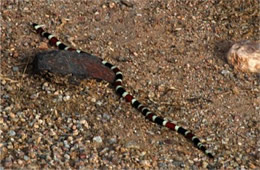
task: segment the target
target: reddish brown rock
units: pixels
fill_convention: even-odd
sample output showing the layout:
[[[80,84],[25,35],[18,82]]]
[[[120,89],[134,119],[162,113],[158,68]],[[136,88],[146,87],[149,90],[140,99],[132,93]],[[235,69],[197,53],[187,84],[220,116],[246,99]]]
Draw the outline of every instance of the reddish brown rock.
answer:
[[[228,63],[232,65],[236,69],[245,72],[251,72],[260,73],[260,42],[244,41],[240,41],[242,42],[236,43],[234,44],[229,51],[227,55],[227,57]]]
[[[77,77],[87,79],[93,78],[95,79],[109,81],[107,82],[113,83],[115,78],[115,76],[114,72],[102,64],[100,59],[98,57],[88,54],[84,53],[80,53],[80,54],[74,51],[59,51],[56,50],[52,51],[48,51],[42,52],[37,54],[33,62],[34,71],[35,73],[39,73],[45,71],[51,71],[49,72],[65,75],[71,74]]]

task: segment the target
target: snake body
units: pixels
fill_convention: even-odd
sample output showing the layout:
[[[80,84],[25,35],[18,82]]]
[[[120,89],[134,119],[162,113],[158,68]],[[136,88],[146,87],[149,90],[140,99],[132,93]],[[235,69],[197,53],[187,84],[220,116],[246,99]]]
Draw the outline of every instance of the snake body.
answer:
[[[195,147],[196,147],[203,152],[210,158],[214,158],[212,153],[205,147],[197,136],[190,131],[174,123],[151,112],[146,106],[142,104],[135,98],[131,94],[126,91],[122,84],[123,77],[122,73],[117,66],[114,65],[102,59],[100,59],[103,65],[104,65],[110,69],[115,73],[115,80],[113,84],[114,87],[117,94],[121,97],[125,99],[125,101],[131,103],[132,107],[133,107],[142,113],[143,116],[147,119],[157,124],[168,128],[171,130],[175,131],[185,137],[185,138],[193,143]],[[49,40],[49,44],[58,48],[61,50],[75,51],[79,53],[88,53],[83,51],[67,46],[60,41],[53,35],[49,33],[44,31],[43,26],[44,25],[39,25],[35,23],[31,24],[36,31],[36,32]]]

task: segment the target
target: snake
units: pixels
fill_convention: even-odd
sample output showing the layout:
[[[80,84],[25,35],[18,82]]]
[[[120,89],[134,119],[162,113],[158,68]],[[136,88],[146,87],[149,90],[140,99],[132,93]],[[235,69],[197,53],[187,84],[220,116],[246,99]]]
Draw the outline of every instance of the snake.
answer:
[[[203,152],[204,154],[213,159],[214,157],[210,150],[208,150],[198,137],[193,133],[185,128],[175,123],[153,113],[149,108],[138,101],[135,97],[125,90],[122,83],[123,79],[123,75],[119,68],[116,66],[100,58],[99,58],[103,65],[107,67],[113,71],[115,75],[115,79],[113,83],[112,84],[115,89],[115,92],[121,97],[125,99],[125,101],[131,104],[133,108],[137,109],[145,118],[152,122],[169,129],[175,131],[183,136],[189,141],[194,144],[194,146]],[[47,38],[50,45],[56,47],[61,50],[74,51],[78,53],[85,53],[90,54],[86,52],[81,50],[79,50],[64,44],[56,37],[52,34],[44,30],[44,25],[37,24],[32,22],[32,26],[36,32],[37,33],[43,37]]]

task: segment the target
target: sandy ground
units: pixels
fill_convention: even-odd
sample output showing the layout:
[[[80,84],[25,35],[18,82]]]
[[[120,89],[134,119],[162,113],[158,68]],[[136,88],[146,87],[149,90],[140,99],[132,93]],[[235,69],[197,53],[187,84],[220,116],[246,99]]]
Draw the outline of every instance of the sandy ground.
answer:
[[[32,1],[28,0],[2,0],[1,5],[1,80],[0,133],[1,169],[18,168],[34,169],[47,168],[65,168],[132,169],[136,168],[159,169],[234,169],[260,169],[260,124],[260,76],[256,74],[242,73],[235,70],[226,63],[225,54],[232,44],[241,40],[259,40],[260,34],[259,27],[260,17],[258,0],[243,1],[214,0],[202,1],[153,1],[147,0],[139,1],[113,0],[115,1],[57,0],[53,1],[47,0]],[[53,33],[66,43],[105,59],[118,66],[123,72],[126,89],[157,114],[177,122],[195,133],[215,155],[215,159],[211,160],[180,135],[145,120],[141,114],[116,95],[111,85],[93,80],[85,80],[78,86],[69,84],[56,75],[50,80],[38,75],[33,75],[30,63],[37,52],[50,49],[45,40],[37,35],[30,26],[31,22],[45,24],[48,31]]]

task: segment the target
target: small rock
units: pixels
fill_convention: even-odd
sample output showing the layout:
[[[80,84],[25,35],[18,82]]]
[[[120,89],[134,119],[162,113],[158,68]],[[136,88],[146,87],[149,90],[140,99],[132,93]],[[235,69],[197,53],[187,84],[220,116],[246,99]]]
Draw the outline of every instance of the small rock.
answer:
[[[34,93],[36,94],[33,94],[29,97],[32,99],[37,99],[39,95],[39,93]]]
[[[102,155],[108,151],[109,149],[110,148],[106,147],[104,149],[100,151],[101,156]]]
[[[62,95],[59,95],[57,101],[60,102],[61,102],[63,98]]]
[[[206,169],[208,165],[208,163],[204,161],[203,160],[202,167]]]
[[[25,161],[28,161],[29,159],[29,157],[25,155],[24,158]]]
[[[72,142],[73,141],[73,137],[71,136],[69,136],[68,139],[68,141]]]
[[[17,160],[19,161],[17,161],[19,165],[22,165],[23,163],[23,161],[19,159]]]
[[[233,66],[234,66],[235,69],[245,72],[251,72],[260,73],[260,42],[254,42],[250,41],[246,40],[248,41],[242,41],[234,44],[229,51],[227,55],[227,59],[229,64]]]
[[[77,136],[79,133],[79,132],[76,128],[73,132],[73,136]]]
[[[98,143],[102,143],[102,138],[100,136],[96,136],[93,138],[93,142],[94,141]]]
[[[103,117],[104,119],[109,120],[111,118],[110,115],[109,115],[105,113],[104,112]]]
[[[10,106],[8,106],[4,108],[4,111],[9,111],[13,108],[12,105]]]
[[[70,155],[66,154],[64,155],[65,159],[69,160],[70,159]]]
[[[165,86],[161,84],[161,85],[158,86],[158,91],[163,92],[165,91]]]
[[[44,50],[48,49],[49,48],[47,43],[45,42],[41,42],[39,46],[39,49]]]
[[[130,141],[124,146],[127,148],[136,149],[140,149],[140,146],[134,141]]]
[[[237,88],[236,86],[232,88],[232,92],[237,95],[238,93],[239,95],[239,91],[238,86]]]
[[[102,103],[101,101],[97,101],[96,103],[99,107],[100,105],[101,107]]]
[[[69,145],[67,140],[64,140],[63,142],[65,147],[68,148],[70,148],[70,145]]]
[[[158,165],[160,169],[167,169],[167,164],[162,162],[161,161]]]
[[[36,129],[40,128],[39,127],[39,125],[38,124],[34,124],[33,128],[34,127]]]
[[[43,87],[48,87],[49,86],[48,82],[45,82],[43,85]]]
[[[115,3],[114,2],[110,2],[109,4],[109,8],[111,8],[111,9],[115,7]]]
[[[12,87],[8,85],[6,88],[6,90],[10,92],[13,91],[13,87]]]
[[[126,0],[121,0],[121,3],[128,7],[131,7],[132,9],[133,5],[130,1]]]
[[[149,161],[147,160],[143,160],[139,163],[143,166],[146,167],[151,167],[151,165]]]
[[[4,85],[6,84],[6,81],[5,80],[1,80],[1,84]]]
[[[251,169],[256,169],[256,165],[252,164],[254,163],[249,163],[250,170]]]
[[[15,136],[16,134],[16,132],[12,130],[11,130],[8,132],[9,136]]]
[[[172,163],[174,165],[178,167],[182,167],[183,164],[185,164],[181,161],[177,160],[173,160]]]
[[[17,116],[21,116],[25,114],[24,113],[20,111],[19,110],[16,114]]]
[[[226,76],[230,74],[230,71],[226,70],[222,70],[221,73],[222,75]]]
[[[15,66],[11,69],[15,72],[19,71],[19,68],[16,66]]]
[[[91,102],[95,103],[96,102],[96,98],[92,97],[94,98],[91,98]]]
[[[80,123],[83,125],[85,126],[83,127],[89,128],[88,122],[84,119],[82,119],[81,121],[80,119]]]
[[[86,154],[82,153],[84,154],[80,154],[79,158],[80,156],[80,159],[86,159],[87,155],[86,157]]]
[[[148,95],[148,96],[150,99],[154,97],[155,95],[155,93],[151,91],[150,91]]]
[[[16,116],[15,114],[11,112],[10,115],[9,113],[10,118],[14,119]]]
[[[110,143],[108,144],[113,144],[117,142],[116,138],[110,138],[108,142]]]
[[[70,100],[70,96],[68,95],[67,95],[63,97],[63,101],[67,101]]]

